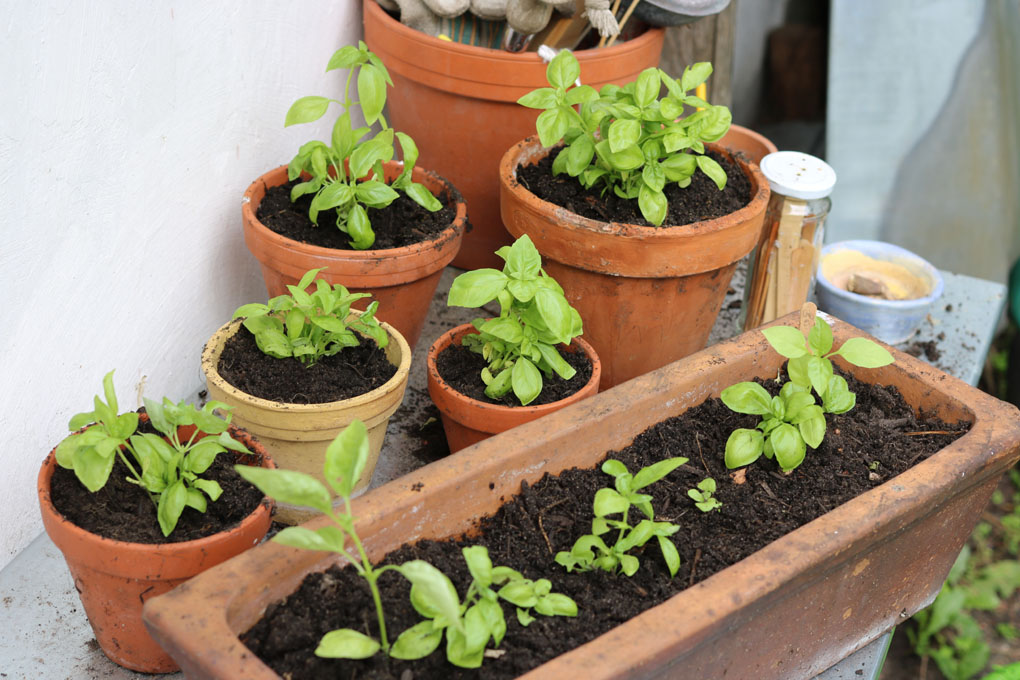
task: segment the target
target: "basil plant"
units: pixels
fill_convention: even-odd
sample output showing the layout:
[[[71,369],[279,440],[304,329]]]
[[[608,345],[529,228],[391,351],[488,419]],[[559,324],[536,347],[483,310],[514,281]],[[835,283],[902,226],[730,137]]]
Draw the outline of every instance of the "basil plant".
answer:
[[[554,175],[566,174],[576,178],[586,189],[598,186],[625,199],[637,199],[641,214],[651,225],[662,226],[668,211],[668,202],[663,190],[670,181],[686,188],[697,169],[711,178],[721,191],[726,185],[726,175],[722,167],[705,153],[704,143],[719,141],[729,129],[732,114],[725,106],[714,106],[690,93],[713,73],[711,63],[701,62],[687,67],[678,81],[657,67],[645,69],[636,80],[623,86],[605,85],[598,91],[587,85],[574,85],[581,71],[576,56],[564,49],[547,66],[548,87],[539,88],[521,97],[517,103],[530,108],[543,109],[536,122],[539,139],[545,147],[564,145],[555,157],[552,168]],[[683,117],[684,107],[695,107],[699,110]],[[659,99],[661,85],[666,87],[667,94]]]
[[[453,282],[448,297],[448,306],[480,307],[494,300],[499,300],[501,311],[496,319],[474,319],[473,324],[479,333],[465,335],[461,344],[482,356],[489,363],[480,373],[486,387],[485,394],[495,400],[512,390],[523,406],[530,403],[542,392],[543,374],[548,377],[555,373],[565,380],[572,378],[577,372],[561,355],[555,345],[568,344],[582,333],[582,322],[579,314],[567,301],[560,285],[542,269],[541,257],[528,235],[523,235],[512,246],[504,246],[496,252],[506,263],[502,271],[486,268],[460,274]]]
[[[309,219],[315,224],[321,211],[334,210],[336,227],[349,235],[351,247],[361,250],[370,248],[376,240],[366,208],[386,208],[403,193],[432,213],[443,207],[424,185],[412,181],[412,174],[419,152],[411,137],[389,127],[383,114],[386,98],[386,87],[393,83],[382,61],[361,40],[358,47],[348,45],[338,50],[329,60],[326,70],[348,69],[343,102],[320,96],[305,96],[294,102],[286,114],[285,127],[319,120],[334,101],[344,108],[333,127],[330,144],[315,140],[303,144],[288,166],[288,180],[293,181],[305,174],[310,177],[291,189],[291,202],[306,194],[314,194],[309,211]],[[400,144],[403,157],[403,169],[392,182],[386,183],[383,163],[394,158],[394,140]],[[368,125],[379,122],[381,129],[369,138],[370,127],[353,128],[350,111],[359,105]],[[351,86],[357,72],[357,103],[352,99]]]
[[[893,355],[873,341],[860,337],[850,338],[837,350],[833,351],[833,334],[830,326],[823,318],[817,317],[805,343],[804,335],[796,328],[785,326],[768,327],[762,331],[771,346],[783,356],[788,358],[787,369],[790,380],[783,385],[778,396],[772,397],[761,385],[751,382],[738,383],[723,390],[720,397],[724,404],[735,412],[763,416],[755,429],[740,428],[733,431],[726,442],[725,463],[730,469],[751,464],[763,454],[770,459],[774,457],[784,472],[789,473],[803,462],[808,447],[815,449],[823,442],[826,429],[825,413],[838,414],[848,412],[856,405],[856,397],[843,377],[835,375],[830,357],[841,356],[852,365],[864,368],[877,368],[894,362]],[[815,395],[821,398],[821,404],[817,403]]]

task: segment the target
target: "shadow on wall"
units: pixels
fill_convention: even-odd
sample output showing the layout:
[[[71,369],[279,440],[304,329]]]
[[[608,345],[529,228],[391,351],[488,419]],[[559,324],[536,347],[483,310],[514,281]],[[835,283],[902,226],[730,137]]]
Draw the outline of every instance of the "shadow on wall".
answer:
[[[931,127],[908,154],[897,173],[881,225],[881,238],[906,247],[949,271],[1005,282],[1011,264],[1020,256],[1020,167],[1018,160],[1018,129],[1020,125],[1020,48],[1012,38],[1020,33],[1020,2],[987,2],[980,30],[961,61],[948,97]]]

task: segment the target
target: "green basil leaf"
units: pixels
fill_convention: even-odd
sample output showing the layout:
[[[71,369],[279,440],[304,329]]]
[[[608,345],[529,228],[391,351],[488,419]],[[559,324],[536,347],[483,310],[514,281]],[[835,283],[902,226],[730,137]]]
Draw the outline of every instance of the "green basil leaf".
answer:
[[[634,475],[632,489],[636,491],[646,487],[662,479],[680,466],[688,462],[688,459],[684,457],[673,457],[668,459],[662,460],[643,468]]]
[[[650,187],[643,181],[640,186],[638,196],[639,208],[644,218],[649,222],[656,226],[661,226],[664,221],[668,211],[668,202],[664,193],[660,190],[655,190]]]
[[[791,360],[808,354],[804,337],[798,329],[788,326],[775,326],[761,330],[771,346],[781,355]]]
[[[808,360],[807,365],[807,373],[809,381],[819,395],[824,398],[830,380],[833,376],[833,368],[831,362],[827,359],[815,356],[811,356]]]
[[[330,101],[328,98],[319,96],[306,96],[299,99],[292,104],[286,115],[285,122],[285,127],[297,124],[312,122],[322,117],[328,108]]]
[[[726,173],[718,163],[710,157],[699,154],[696,158],[697,165],[717,186],[719,190],[724,189],[727,179]]]
[[[222,495],[222,488],[219,483],[214,480],[198,479],[193,482],[194,487],[204,492],[208,496],[210,500],[215,501]]]
[[[759,384],[747,381],[735,384],[724,389],[720,394],[720,398],[726,406],[735,412],[756,415],[765,415],[771,413],[771,395]]]
[[[541,342],[535,344],[541,355],[543,364],[565,380],[569,380],[576,374],[576,370],[562,357],[556,348],[548,344]]]
[[[610,165],[616,170],[624,172],[634,170],[642,166],[645,161],[644,154],[638,146],[634,145],[622,149],[620,152],[610,152],[607,159]]]
[[[787,363],[787,370],[791,381],[795,384],[807,390],[811,390],[811,382],[808,373],[808,363],[812,355],[805,353],[804,355],[790,359]]]
[[[676,575],[680,566],[680,557],[674,543],[670,540],[660,535],[657,539],[663,557],[670,572],[671,578]]]
[[[636,557],[625,554],[619,556],[619,563],[624,574],[629,577],[636,573],[639,567],[639,561]]]
[[[530,581],[513,581],[505,585],[498,591],[498,595],[505,600],[520,607],[530,608],[536,604],[538,598],[535,593],[533,585]]]
[[[856,395],[849,390],[846,380],[840,376],[833,376],[830,380],[827,391],[823,398],[823,402],[824,410],[829,413],[838,414],[847,412],[855,406],[856,402]]]
[[[537,278],[541,270],[541,256],[528,235],[526,234],[516,240],[511,246],[507,254],[504,272],[511,277],[522,280],[533,280]]]
[[[362,250],[368,249],[374,244],[375,238],[366,210],[360,204],[355,204],[351,208],[347,216],[346,230],[351,239],[351,244],[355,249]]]
[[[534,298],[536,307],[547,328],[557,341],[565,344],[569,343],[572,338],[573,319],[571,313],[571,308],[565,297],[547,288],[541,288],[535,292]]]
[[[652,67],[644,70],[638,77],[635,83],[634,92],[634,100],[637,105],[641,107],[647,107],[657,100],[661,84],[659,72],[657,68]]]
[[[559,108],[548,109],[540,114],[536,120],[536,127],[540,141],[544,147],[551,147],[559,143],[568,130],[570,123],[569,117]]]
[[[480,614],[491,635],[496,647],[500,644],[504,637],[506,632],[506,624],[502,608],[496,601],[481,599],[474,605]]]
[[[685,92],[695,89],[699,85],[707,80],[712,73],[713,69],[711,63],[707,62],[699,62],[686,67],[680,80],[680,87]]]
[[[826,354],[831,350],[833,343],[833,334],[830,325],[820,317],[816,317],[814,325],[808,335],[808,342],[815,355],[822,356]]]
[[[331,510],[330,496],[326,488],[317,480],[310,476],[296,471],[280,469],[274,470],[235,464],[234,469],[246,480],[255,486],[266,495],[282,503],[311,507],[324,513]]]
[[[771,442],[777,461],[785,473],[794,469],[803,462],[806,452],[806,445],[798,430],[790,424],[782,424],[771,433],[769,441]]]
[[[357,183],[355,193],[360,202],[374,208],[382,208],[388,206],[399,197],[398,193],[385,183],[377,180],[370,180]]]
[[[806,392],[801,391],[790,394],[785,399],[785,405],[784,416],[785,420],[792,422],[805,407],[816,404],[813,396]]]
[[[522,627],[526,627],[535,621],[535,617],[531,616],[527,610],[518,607],[516,610],[518,621]],[[558,561],[560,555],[566,555],[566,553],[560,553],[556,556]]]
[[[524,406],[532,402],[540,394],[542,387],[542,377],[536,366],[529,359],[522,357],[517,359],[513,366],[511,376],[511,385],[514,393]]]
[[[547,616],[558,616],[577,617],[577,606],[576,602],[564,594],[556,593],[551,593],[540,598],[535,606],[535,611],[540,614]]]
[[[212,465],[217,455],[225,450],[213,437],[207,437],[197,442],[190,450],[185,460],[185,466],[187,470],[196,474],[202,474]]]
[[[826,429],[826,423],[824,415],[819,414],[814,417],[801,421],[798,426],[801,436],[805,443],[813,449],[816,449],[823,441]]]
[[[448,577],[429,563],[421,560],[412,560],[401,565],[398,569],[403,576],[409,580],[417,591],[420,598],[436,611],[446,618],[455,629],[462,630],[463,626],[460,616],[460,602],[455,588]]]
[[[326,633],[321,639],[314,653],[317,657],[330,658],[365,659],[373,656],[381,647],[379,642],[364,634],[351,629],[338,629]]]
[[[346,69],[351,67],[358,63],[361,59],[361,54],[357,47],[351,45],[347,45],[336,51],[329,60],[326,71],[329,71],[342,68]]]
[[[463,556],[474,581],[482,587],[488,587],[492,582],[492,572],[493,566],[486,547],[474,545],[462,548]]]
[[[108,479],[113,467],[115,456],[107,456],[97,451],[95,446],[84,446],[77,449],[74,453],[72,465],[77,478],[90,492],[96,492],[104,486]]]
[[[480,328],[480,333],[491,335],[508,343],[515,345],[520,343],[524,339],[523,330],[519,322],[509,317],[501,317],[487,321]]]
[[[463,273],[455,278],[450,289],[447,302],[448,306],[475,307],[480,307],[495,299],[500,292],[504,290],[507,284],[508,278],[503,272],[489,268],[483,268]]]
[[[518,99],[517,103],[528,108],[539,109],[548,109],[552,108],[558,104],[557,90],[546,87],[542,87],[528,93]]]
[[[207,502],[205,497],[197,489],[189,488],[186,491],[186,498],[185,503],[186,507],[190,507],[202,513],[205,513],[207,509]]]
[[[425,186],[419,183],[412,183],[403,189],[407,195],[420,205],[431,212],[435,212],[442,209],[443,205]]]
[[[589,167],[596,151],[593,139],[586,134],[581,134],[567,147],[566,166],[567,173],[572,176],[576,177]]]
[[[599,517],[603,517],[611,514],[622,513],[630,507],[630,502],[618,492],[615,489],[603,488],[597,491],[594,499],[593,508],[595,516]]]
[[[764,435],[757,430],[740,428],[733,431],[730,435],[726,443],[724,460],[727,468],[732,469],[749,465],[759,458],[764,449]]]
[[[550,62],[546,71],[547,80],[553,87],[565,90],[575,83],[580,74],[580,68],[576,57],[568,50],[561,50]]]
[[[617,153],[636,144],[640,138],[641,130],[639,122],[631,119],[617,119],[610,125],[608,138],[611,152]]]
[[[517,301],[522,302],[529,302],[533,299],[535,294],[539,287],[537,280],[532,280],[524,281],[516,279],[512,279],[508,281],[506,289],[510,292]]]
[[[363,64],[360,68],[357,79],[357,86],[359,101],[366,123],[371,125],[379,119],[386,102],[386,84],[384,74],[374,64]]]
[[[366,427],[362,421],[355,419],[345,429],[341,431],[327,447],[324,466],[324,475],[328,482],[341,496],[349,497],[363,472],[369,456],[370,447]]]
[[[169,536],[175,527],[186,505],[188,493],[183,481],[178,480],[169,486],[160,496],[157,509],[157,517],[163,536]]]
[[[599,98],[599,94],[593,87],[586,85],[582,85],[571,88],[567,91],[565,97],[567,104],[573,106],[578,104],[582,104],[594,101]]]
[[[388,653],[392,657],[407,660],[414,660],[426,657],[438,648],[442,640],[443,628],[433,630],[433,621],[425,620],[403,631],[391,647]]]
[[[834,354],[841,356],[853,365],[864,368],[878,368],[895,362],[892,355],[884,348],[873,341],[862,337],[855,337],[847,340]]]

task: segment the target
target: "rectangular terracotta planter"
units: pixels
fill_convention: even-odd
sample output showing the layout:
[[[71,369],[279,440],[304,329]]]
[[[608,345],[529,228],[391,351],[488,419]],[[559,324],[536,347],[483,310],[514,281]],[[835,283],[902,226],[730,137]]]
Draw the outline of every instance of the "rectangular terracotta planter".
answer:
[[[1020,412],[910,356],[894,351],[896,363],[880,369],[852,369],[867,381],[895,385],[909,404],[952,422],[962,418],[974,424],[968,433],[932,457],[587,644],[557,658],[523,676],[529,679],[583,677],[589,679],[677,677],[692,678],[807,678],[829,667],[931,602],[1002,473],[1020,457]],[[522,485],[571,467],[592,467],[610,450],[626,446],[645,428],[718,394],[725,386],[755,377],[775,376],[782,361],[757,331],[710,348],[541,419],[492,438],[377,489],[356,500],[353,510],[373,560],[412,540],[455,536],[471,529],[476,519],[493,512]],[[147,601],[144,617],[149,628],[191,678],[277,678],[239,642],[238,635],[253,625],[269,604],[293,592],[307,573],[327,569],[334,557],[266,543],[207,572],[166,595]],[[833,321],[837,342],[863,333],[844,323]],[[779,321],[796,326],[795,314]]]

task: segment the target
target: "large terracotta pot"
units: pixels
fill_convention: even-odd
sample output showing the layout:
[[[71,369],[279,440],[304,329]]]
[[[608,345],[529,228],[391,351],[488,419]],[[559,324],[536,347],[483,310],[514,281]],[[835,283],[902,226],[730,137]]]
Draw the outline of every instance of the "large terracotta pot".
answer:
[[[439,410],[447,442],[451,453],[527,422],[530,422],[597,393],[601,375],[601,363],[591,345],[577,337],[566,351],[583,351],[592,363],[592,374],[590,379],[579,391],[561,400],[543,405],[509,407],[480,401],[466,396],[452,388],[439,374],[436,363],[439,354],[452,344],[459,344],[466,334],[476,332],[472,324],[468,323],[456,327],[441,335],[430,347],[427,358],[427,384],[430,397]]]
[[[498,204],[498,159],[511,144],[534,132],[538,111],[520,106],[515,101],[533,89],[548,86],[545,63],[534,52],[512,53],[441,40],[407,27],[387,14],[375,0],[364,0],[365,43],[384,61],[395,86],[388,91],[390,124],[413,137],[420,149],[420,162],[451,180],[468,200],[472,228],[453,264],[464,269],[502,268],[503,264],[494,254],[497,249],[512,242],[500,220]],[[598,88],[608,83],[621,84],[635,80],[643,69],[658,65],[665,30],[655,27],[635,38],[607,48],[575,51],[585,83]]]
[[[220,563],[254,546],[263,538],[270,527],[272,503],[268,498],[236,527],[201,539],[175,543],[153,544],[131,543],[102,537],[84,530],[66,519],[54,507],[51,499],[50,484],[56,466],[55,449],[46,458],[39,473],[37,487],[43,523],[48,536],[63,554],[96,639],[105,655],[117,664],[133,670],[149,673],[165,673],[177,670],[178,665],[147,632],[142,622],[142,605],[147,599],[163,594],[202,571]],[[258,442],[248,433],[231,425],[230,434],[257,455],[240,457],[239,462],[270,468],[276,467]]]
[[[435,194],[448,196],[458,206],[454,222],[433,240],[399,248],[375,250],[341,250],[302,243],[277,234],[262,224],[255,215],[267,189],[287,183],[287,166],[282,166],[261,176],[246,189],[242,203],[243,228],[247,247],[260,262],[269,297],[287,293],[286,285],[295,285],[309,269],[326,267],[319,276],[332,284],[340,283],[355,292],[369,292],[379,303],[378,318],[393,323],[413,349],[421,332],[431,300],[444,268],[458,252],[467,222],[466,206],[457,189],[438,175],[416,166],[412,177]],[[383,165],[387,178],[391,179],[401,172],[401,165],[390,162]],[[363,300],[355,305],[364,308],[371,300]]]
[[[362,420],[367,427],[370,450],[369,458],[362,475],[353,490],[358,494],[368,487],[381,450],[389,419],[402,402],[408,379],[412,352],[404,339],[389,323],[380,323],[390,340],[385,350],[387,360],[397,368],[395,375],[381,386],[364,394],[344,400],[315,404],[282,403],[260,398],[243,392],[226,381],[218,372],[218,364],[225,343],[240,327],[241,320],[234,320],[224,325],[212,336],[203,349],[201,363],[210,399],[221,401],[232,407],[232,422],[256,435],[280,468],[295,470],[314,476],[330,489],[323,475],[323,462],[326,449],[339,432],[356,419]],[[319,514],[310,509],[279,502],[275,519],[286,524],[297,524]]]
[[[895,363],[877,370],[840,366],[864,380],[895,386],[911,406],[950,421],[971,421],[971,431],[915,467],[825,514],[744,559],[584,645],[529,672],[526,678],[613,680],[626,678],[773,679],[810,678],[863,646],[931,602],[1004,471],[1020,457],[1020,414],[1017,409],[894,349]],[[784,359],[772,351],[760,333],[750,332],[473,446],[374,490],[355,501],[352,512],[373,561],[409,541],[455,537],[472,530],[480,518],[493,513],[522,486],[573,467],[592,468],[607,452],[627,445],[648,426],[681,413],[742,379],[774,377]],[[324,570],[337,561],[333,555],[293,549],[270,541],[191,581],[187,587],[147,602],[144,617],[152,632],[193,678],[275,679],[276,675],[239,643],[238,634],[249,629],[272,603],[295,591],[306,574]],[[863,333],[837,320],[833,325],[838,344]],[[781,322],[797,325],[797,315],[788,315]],[[313,528],[327,524],[318,519],[306,526]]]
[[[517,166],[534,164],[549,153],[534,136],[518,143],[505,153],[500,164],[500,202],[503,222],[514,238],[528,233],[541,255],[546,272],[562,285],[567,298],[584,320],[585,336],[603,360],[602,389],[606,389],[704,348],[736,265],[757,243],[769,197],[769,186],[758,168],[737,159],[751,183],[751,200],[744,208],[723,217],[682,226],[660,227],[601,222],[585,218],[537,197],[516,180]],[[729,155],[725,149],[709,144],[714,150]]]

